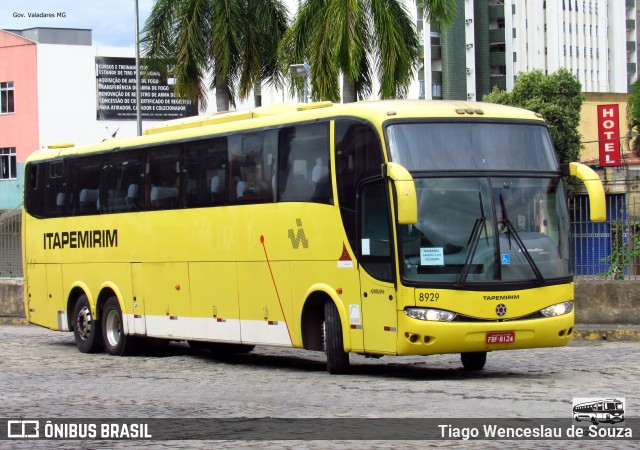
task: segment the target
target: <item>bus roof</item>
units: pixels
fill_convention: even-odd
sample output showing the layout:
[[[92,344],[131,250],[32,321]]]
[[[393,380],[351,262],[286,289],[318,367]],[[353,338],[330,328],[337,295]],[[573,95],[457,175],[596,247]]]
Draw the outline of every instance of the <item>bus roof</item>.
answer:
[[[252,110],[214,113],[163,122],[146,130],[144,135],[139,137],[108,139],[98,143],[80,146],[74,146],[66,143],[62,145],[51,145],[47,148],[34,152],[27,161],[45,160],[70,155],[112,150],[131,147],[151,145],[174,140],[179,141],[185,139],[216,134],[228,134],[238,131],[290,123],[342,116],[359,117],[370,121],[377,126],[390,119],[434,118],[499,119],[534,120],[542,121],[542,115],[523,109],[489,103],[448,100],[384,100],[351,103],[347,104],[334,104],[330,102],[320,102],[297,104],[277,104],[256,108]]]

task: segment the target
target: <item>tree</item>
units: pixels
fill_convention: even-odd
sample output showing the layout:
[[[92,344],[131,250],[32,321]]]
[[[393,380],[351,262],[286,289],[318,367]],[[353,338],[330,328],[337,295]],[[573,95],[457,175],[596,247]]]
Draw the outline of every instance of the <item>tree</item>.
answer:
[[[633,86],[632,93],[628,101],[627,108],[627,127],[629,131],[627,138],[627,147],[629,151],[635,152],[636,155],[640,156],[640,139],[637,137],[640,132],[640,84],[636,81]]]
[[[419,57],[419,42],[414,24],[402,0],[304,0],[281,44],[281,55],[286,66],[308,60],[311,67],[311,96],[317,99],[340,101],[339,75],[343,76],[343,102],[348,103],[371,94],[374,71],[380,81],[379,97],[384,98],[405,97]],[[418,6],[425,9],[427,17],[442,25],[450,24],[455,17],[456,0],[418,0]],[[291,79],[299,93],[302,89],[302,80]]]
[[[195,98],[203,111],[207,105],[207,80],[216,93],[216,105],[218,111],[228,110],[230,105],[235,105],[235,96],[246,98],[256,83],[266,82],[279,85],[281,78],[280,66],[277,62],[277,51],[278,45],[287,28],[287,10],[281,0],[156,0],[142,33],[141,42],[146,63],[157,69],[171,73],[176,78],[175,91],[179,97]]]
[[[581,109],[584,98],[581,91],[581,83],[567,70],[563,68],[553,74],[546,76],[539,70],[519,75],[511,92],[500,91],[496,86],[489,95],[484,96],[483,101],[520,107],[534,111],[543,115],[548,125],[551,136],[554,142],[558,158],[561,164],[579,160],[581,146],[581,136],[578,130]]]

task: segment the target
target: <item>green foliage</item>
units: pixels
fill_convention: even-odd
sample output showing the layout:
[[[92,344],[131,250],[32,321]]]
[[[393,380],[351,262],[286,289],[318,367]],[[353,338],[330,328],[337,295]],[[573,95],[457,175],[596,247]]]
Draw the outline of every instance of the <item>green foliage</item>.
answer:
[[[141,34],[141,42],[145,63],[154,69],[171,73],[176,79],[175,90],[177,95],[197,99],[202,110],[206,108],[207,84],[215,88],[218,110],[229,109],[229,104],[233,104],[236,93],[242,98],[246,98],[256,83],[265,82],[277,85],[281,79],[280,65],[277,60],[277,50],[279,42],[287,27],[287,11],[282,0],[156,0]]]
[[[417,8],[424,10],[424,16],[428,21],[433,29],[443,29],[451,25],[455,20],[457,13],[457,7],[456,0],[417,0]]]
[[[495,87],[492,92],[484,97],[483,101],[519,107],[538,112],[543,115],[549,127],[550,133],[555,145],[558,158],[561,163],[568,163],[579,159],[581,147],[581,136],[578,130],[580,119],[580,112],[584,98],[581,91],[581,86],[578,80],[566,69],[561,69],[557,72],[547,76],[538,70],[519,75],[510,94]]]
[[[630,224],[628,225],[623,222],[611,222],[611,239],[612,247],[610,256],[602,260],[611,263],[610,268],[602,275],[605,277],[613,276],[613,279],[620,280],[624,279],[625,266],[633,262],[634,259],[640,257],[640,224]],[[626,229],[627,240],[624,239]]]
[[[636,155],[640,156],[640,139],[637,134],[640,134],[640,84],[636,81],[633,86],[632,93],[628,101],[627,108],[627,128],[629,129],[629,133],[627,136],[627,146],[628,150],[635,152]]]
[[[303,0],[290,28],[285,35],[280,47],[280,53],[283,65],[297,64],[307,61],[311,67],[311,94],[314,99],[340,101],[339,75],[343,75],[343,101],[350,102],[369,95],[372,91],[374,73],[381,82],[378,94],[381,98],[396,98],[405,96],[419,60],[419,44],[415,26],[403,0]],[[440,18],[443,24],[450,23],[455,16],[456,0],[420,0],[417,7],[424,8],[430,18]],[[298,94],[302,92],[304,80],[292,77],[291,81]]]

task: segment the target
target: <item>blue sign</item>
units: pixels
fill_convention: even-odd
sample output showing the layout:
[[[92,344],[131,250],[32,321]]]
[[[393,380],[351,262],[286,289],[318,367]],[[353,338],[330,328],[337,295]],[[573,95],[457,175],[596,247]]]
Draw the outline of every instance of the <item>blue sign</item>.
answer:
[[[509,265],[510,263],[510,254],[506,253],[508,254],[501,254],[501,264],[504,265]]]

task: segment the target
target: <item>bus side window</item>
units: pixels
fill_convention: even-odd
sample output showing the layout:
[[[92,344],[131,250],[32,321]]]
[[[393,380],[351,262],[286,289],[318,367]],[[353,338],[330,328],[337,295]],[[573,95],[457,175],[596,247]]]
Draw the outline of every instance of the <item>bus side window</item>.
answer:
[[[265,139],[269,132],[260,132],[242,135],[240,143],[236,142],[230,154],[230,165],[232,169],[232,181],[235,186],[235,193],[232,192],[232,199],[236,201],[253,203],[271,201],[272,199],[271,168],[266,157]]]
[[[392,259],[389,216],[385,190],[385,185],[382,181],[366,182],[360,191],[360,259],[363,267],[373,276],[381,280],[388,281],[393,281]]]
[[[66,192],[67,215],[77,215],[98,214],[100,208],[99,195],[102,165],[102,155],[96,156],[87,156],[72,158],[68,159],[67,166],[67,194]]]
[[[25,209],[32,216],[40,218],[44,217],[45,207],[45,189],[46,183],[45,179],[46,171],[46,163],[40,163],[36,164],[32,163],[26,167],[25,194]]]
[[[281,130],[279,140],[278,169],[278,196],[280,201],[298,201],[322,203],[332,203],[332,197],[331,176],[329,168],[329,123],[319,123],[285,128]]]
[[[180,147],[177,145],[165,145],[152,148],[147,151],[144,179],[144,201],[142,206],[148,209],[174,209],[180,207],[180,177],[181,173],[180,168]]]
[[[120,212],[133,211],[137,210],[138,196],[140,177],[140,159],[138,151],[133,151],[117,152],[105,155],[104,160],[101,199],[101,208],[102,212],[115,213]]]
[[[215,138],[187,143],[183,152],[183,169],[182,180],[185,207],[198,207],[222,204],[225,198],[227,155],[226,138]]]
[[[66,195],[65,166],[64,161],[60,160],[58,161],[52,161],[47,164],[47,177],[45,197],[45,217],[59,217],[65,215]]]

